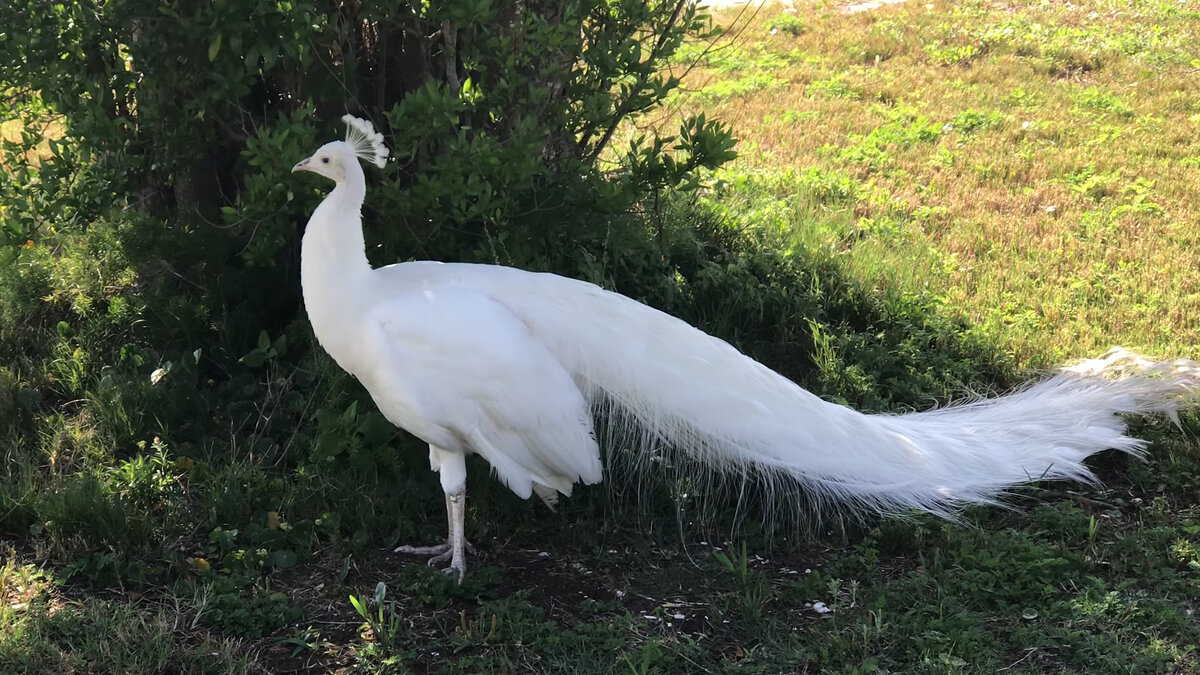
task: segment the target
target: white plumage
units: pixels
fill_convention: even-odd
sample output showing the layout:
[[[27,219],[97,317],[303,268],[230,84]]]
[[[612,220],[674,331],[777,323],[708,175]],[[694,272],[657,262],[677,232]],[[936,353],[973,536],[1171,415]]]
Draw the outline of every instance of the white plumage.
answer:
[[[444,546],[399,548],[400,552],[434,554],[461,577],[465,571],[465,455],[480,454],[505,484],[523,499],[535,493],[552,503],[558,492],[568,496],[575,482],[598,483],[604,475],[592,425],[593,411],[614,411],[635,428],[640,452],[667,444],[713,470],[755,471],[771,481],[795,481],[816,494],[882,512],[916,508],[943,515],[965,503],[989,503],[1004,488],[1041,478],[1092,480],[1083,459],[1106,448],[1138,453],[1145,443],[1126,435],[1121,413],[1174,415],[1177,406],[1193,404],[1200,384],[1200,367],[1189,361],[1155,363],[1118,349],[1007,396],[920,413],[870,416],[820,399],[721,341],[653,308],[585,282],[498,266],[413,262],[372,269],[365,255],[360,213],[366,186],[359,158],[383,166],[388,152],[370,123],[346,115],[348,141],[328,143],[292,169],[315,171],[337,185],[313,213],[302,241],[303,297],[318,341],[339,364],[363,383],[386,418],[430,444],[430,461],[445,490],[450,534]]]

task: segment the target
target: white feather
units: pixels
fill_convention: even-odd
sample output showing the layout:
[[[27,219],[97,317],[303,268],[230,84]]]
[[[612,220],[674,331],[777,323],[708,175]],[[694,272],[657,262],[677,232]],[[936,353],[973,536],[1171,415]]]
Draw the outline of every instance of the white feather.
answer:
[[[1091,480],[1083,459],[1106,448],[1136,453],[1145,443],[1124,435],[1125,425],[1119,414],[1173,413],[1179,403],[1192,404],[1200,376],[1196,363],[1155,364],[1119,349],[1007,396],[924,412],[899,415],[866,415],[821,399],[734,349],[684,322],[628,298],[577,280],[495,266],[414,262],[377,269],[387,288],[457,287],[485,293],[510,310],[574,377],[593,407],[612,402],[638,422],[643,452],[665,442],[716,470],[754,470],[768,477],[793,479],[837,499],[883,512],[915,508],[942,514],[961,504],[992,501],[1002,489],[1041,478]],[[510,384],[513,398],[538,395],[516,380]]]
[[[383,168],[390,153],[387,148],[382,134],[375,131],[373,125],[370,121],[347,114],[340,119],[347,125],[347,133],[346,142],[352,149],[356,157],[363,160],[375,164],[378,168]]]

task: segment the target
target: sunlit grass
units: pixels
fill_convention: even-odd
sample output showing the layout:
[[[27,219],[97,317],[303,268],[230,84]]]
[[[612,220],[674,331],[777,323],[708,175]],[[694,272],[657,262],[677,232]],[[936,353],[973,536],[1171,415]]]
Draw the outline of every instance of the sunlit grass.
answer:
[[[20,139],[23,126],[22,122],[16,119],[0,122],[0,140],[12,142],[16,142]]]
[[[186,672],[225,674],[246,672],[254,656],[237,640],[210,636],[206,633],[192,630],[192,608],[186,603],[150,603],[137,600],[138,594],[122,597],[85,596],[71,599],[55,586],[52,574],[21,560],[13,548],[0,547],[0,672],[16,674],[85,672],[123,674]]]
[[[1200,356],[1200,249],[1196,245],[1196,213],[1200,213],[1200,47],[1200,20],[1184,3],[1087,1],[1078,4],[910,3],[850,15],[835,11],[826,3],[798,3],[794,15],[772,5],[755,12],[726,10],[715,18],[730,24],[726,37],[688,73],[678,108],[699,107],[730,124],[743,140],[734,172],[787,176],[810,169],[847,174],[859,185],[856,197],[834,221],[866,219],[853,246],[835,236],[853,266],[938,295],[946,311],[957,314],[1025,363],[1042,363],[1096,353],[1118,343],[1162,354]],[[769,177],[745,187],[786,196],[787,181]],[[781,16],[795,17],[804,30],[771,30]],[[755,77],[769,77],[776,86],[737,89]],[[883,221],[889,237],[907,242],[879,241],[872,227]],[[807,218],[796,218],[799,227],[826,227]]]
[[[25,133],[34,133],[33,139],[30,144],[32,149],[27,151],[26,156],[35,167],[39,165],[41,160],[51,154],[49,142],[64,137],[65,129],[61,119],[55,116],[48,116],[36,122],[30,120],[14,119],[0,121],[0,143],[10,143],[21,144]]]

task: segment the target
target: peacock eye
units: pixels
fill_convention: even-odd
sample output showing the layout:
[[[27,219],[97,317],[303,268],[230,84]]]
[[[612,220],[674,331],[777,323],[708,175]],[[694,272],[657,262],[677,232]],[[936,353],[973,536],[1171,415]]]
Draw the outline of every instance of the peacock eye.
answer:
[[[331,161],[330,160],[328,157],[324,157],[322,158],[321,159],[322,163],[327,164]]]

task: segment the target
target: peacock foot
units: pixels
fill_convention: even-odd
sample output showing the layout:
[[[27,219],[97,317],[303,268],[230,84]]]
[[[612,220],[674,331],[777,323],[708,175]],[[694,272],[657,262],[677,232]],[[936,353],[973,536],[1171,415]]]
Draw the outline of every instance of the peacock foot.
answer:
[[[465,574],[465,556],[460,553],[457,557],[451,543],[447,542],[442,544],[430,546],[400,546],[394,549],[394,553],[405,555],[431,555],[427,562],[428,566],[435,566],[450,561],[449,565],[442,570],[447,574],[457,575],[457,581],[461,584]],[[466,553],[475,554],[475,549],[470,543],[463,541],[463,548]]]

